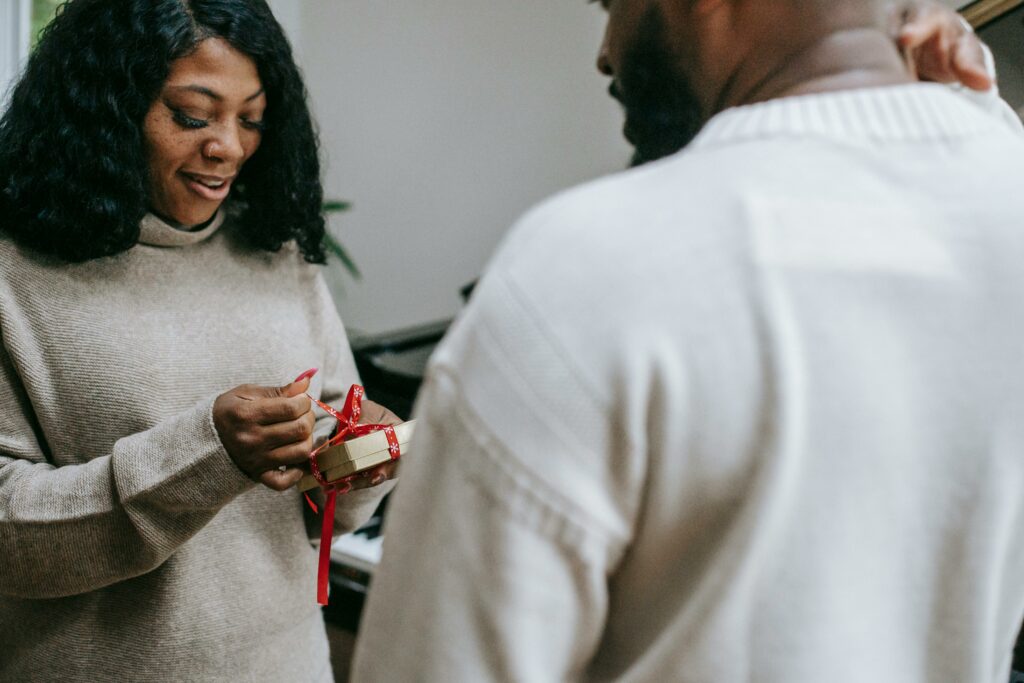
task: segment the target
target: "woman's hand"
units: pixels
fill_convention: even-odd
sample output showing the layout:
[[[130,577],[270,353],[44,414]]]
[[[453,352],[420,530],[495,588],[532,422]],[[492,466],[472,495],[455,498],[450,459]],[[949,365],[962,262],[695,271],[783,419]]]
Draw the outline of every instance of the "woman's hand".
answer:
[[[305,395],[310,383],[309,377],[282,387],[265,387],[253,385],[241,385],[219,396],[213,405],[213,421],[221,441],[229,455],[240,469],[251,478],[277,491],[283,491],[296,484],[303,475],[303,470],[293,467],[307,462],[313,445],[312,438],[315,421],[310,399]]]
[[[915,0],[899,4],[895,21],[896,29],[895,38],[914,76],[921,80],[945,83],[959,83],[970,89],[984,91],[992,87],[993,79],[987,68],[983,45],[964,19],[957,13],[942,4],[928,0]]]
[[[397,476],[398,467],[401,461],[392,461],[359,473],[350,479],[351,490],[357,490],[379,485]],[[362,411],[359,422],[361,424],[374,424],[397,425],[403,422],[400,418],[391,411],[383,406],[372,401],[364,399],[362,403]]]

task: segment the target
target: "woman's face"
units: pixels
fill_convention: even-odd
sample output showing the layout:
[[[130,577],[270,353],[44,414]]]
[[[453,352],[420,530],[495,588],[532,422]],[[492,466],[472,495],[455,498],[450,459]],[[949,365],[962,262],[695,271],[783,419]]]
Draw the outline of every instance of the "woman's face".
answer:
[[[260,145],[266,99],[255,62],[222,39],[212,38],[202,41],[194,53],[172,62],[169,77],[146,115],[143,126],[148,161],[149,203],[154,212],[183,226],[194,226],[208,221],[224,201],[243,166]]]

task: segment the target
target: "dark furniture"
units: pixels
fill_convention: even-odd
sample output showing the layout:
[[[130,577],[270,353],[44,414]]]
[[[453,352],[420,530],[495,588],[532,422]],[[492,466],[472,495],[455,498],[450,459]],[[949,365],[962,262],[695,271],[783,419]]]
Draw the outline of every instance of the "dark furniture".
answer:
[[[412,413],[413,403],[422,381],[427,360],[452,321],[444,320],[437,322],[378,335],[353,337],[350,341],[359,373],[369,398],[389,408],[403,419],[409,419]],[[330,604],[324,608],[325,618],[332,624],[352,633],[356,632],[364,604],[371,573],[364,564],[356,562],[332,562]],[[379,544],[383,516],[388,502],[386,497],[367,524],[356,532],[363,540]]]

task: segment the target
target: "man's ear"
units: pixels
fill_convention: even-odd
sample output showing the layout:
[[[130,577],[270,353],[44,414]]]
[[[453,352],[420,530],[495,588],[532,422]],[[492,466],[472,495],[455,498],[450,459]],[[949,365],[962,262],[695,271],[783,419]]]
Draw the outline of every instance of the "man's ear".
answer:
[[[687,33],[694,33],[697,28],[709,22],[715,22],[721,25],[731,25],[730,17],[739,10],[738,6],[748,0],[661,0],[660,5],[670,30],[681,30]],[[762,3],[767,0],[750,0],[751,2]]]
[[[688,0],[683,3],[688,6],[684,17],[687,24],[695,26],[712,24],[721,27],[734,25],[734,18],[741,13],[748,10],[743,7],[744,3],[764,4],[767,0]]]

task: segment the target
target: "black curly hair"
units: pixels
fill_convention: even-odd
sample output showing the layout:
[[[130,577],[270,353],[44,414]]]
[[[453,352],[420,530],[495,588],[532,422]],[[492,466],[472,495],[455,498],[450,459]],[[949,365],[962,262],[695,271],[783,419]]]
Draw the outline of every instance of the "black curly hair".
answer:
[[[140,221],[147,211],[147,163],[142,130],[143,121],[169,74],[171,62],[193,52],[202,40],[219,36],[255,62],[267,98],[266,127],[259,149],[244,166],[232,190],[231,204],[238,210],[244,238],[253,248],[274,251],[294,239],[307,262],[324,263],[324,224],[317,138],[307,105],[306,90],[284,33],[264,0],[68,0],[43,33],[0,123],[0,229],[25,246],[75,263],[123,252],[138,243]]]

